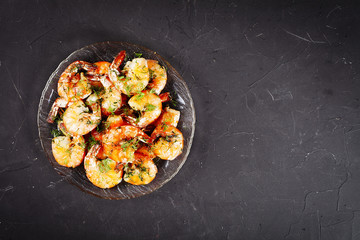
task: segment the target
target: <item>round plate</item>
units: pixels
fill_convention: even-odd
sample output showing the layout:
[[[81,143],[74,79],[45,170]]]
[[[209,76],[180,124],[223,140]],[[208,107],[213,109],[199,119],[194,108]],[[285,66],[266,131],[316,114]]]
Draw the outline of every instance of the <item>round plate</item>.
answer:
[[[185,162],[190,151],[195,129],[195,111],[192,98],[189,90],[185,82],[176,70],[163,58],[155,52],[141,46],[124,42],[102,42],[90,45],[75,51],[64,60],[50,76],[42,93],[38,110],[38,127],[40,140],[43,148],[50,162],[58,173],[64,176],[71,183],[75,185],[84,191],[105,199],[125,199],[138,197],[152,192],[165,184],[175,176]],[[55,124],[51,124],[47,123],[46,119],[54,100],[58,97],[57,90],[57,83],[61,74],[69,64],[77,60],[81,60],[94,63],[100,61],[106,61],[111,62],[114,58],[121,50],[125,50],[129,56],[134,56],[134,53],[142,53],[144,58],[157,60],[161,65],[166,67],[168,76],[167,84],[163,92],[169,91],[176,104],[174,108],[180,111],[181,115],[178,128],[183,134],[184,138],[184,146],[182,154],[172,161],[157,160],[158,172],[154,180],[149,184],[141,186],[137,186],[129,184],[123,181],[116,186],[110,189],[102,189],[95,186],[87,179],[83,164],[76,168],[69,168],[61,166],[57,163],[52,154],[51,142],[52,140],[51,130],[56,128]]]

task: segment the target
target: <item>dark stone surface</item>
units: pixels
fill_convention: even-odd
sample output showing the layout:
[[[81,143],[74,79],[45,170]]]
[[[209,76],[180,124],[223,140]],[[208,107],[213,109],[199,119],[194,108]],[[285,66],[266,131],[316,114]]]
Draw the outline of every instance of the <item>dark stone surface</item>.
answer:
[[[1,136],[0,141],[0,239],[40,238],[57,239],[113,239],[287,239],[360,239],[360,95],[360,50],[359,7],[355,1],[288,1],[279,2],[255,1],[150,1],[0,1],[0,115]],[[156,192],[137,199],[116,201],[103,200],[82,192],[57,175],[41,150],[36,124],[36,114],[41,92],[49,76],[63,59],[76,49],[92,43],[106,40],[134,42],[159,52],[178,70],[190,87],[197,113],[197,126],[193,146],[187,162],[175,178]]]

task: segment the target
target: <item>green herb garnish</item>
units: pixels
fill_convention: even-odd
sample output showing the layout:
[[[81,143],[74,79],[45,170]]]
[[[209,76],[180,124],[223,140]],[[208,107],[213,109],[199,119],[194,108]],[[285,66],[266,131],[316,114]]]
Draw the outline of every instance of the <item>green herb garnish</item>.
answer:
[[[51,134],[52,134],[54,138],[62,135],[61,131],[60,131],[57,129],[53,129],[51,130]]]
[[[129,95],[130,95],[130,93],[132,86],[131,85],[127,85],[125,88],[126,94]]]
[[[96,140],[93,136],[90,136],[88,143],[88,149],[89,149],[93,146],[100,143],[100,142]]]
[[[151,79],[152,79],[156,77],[156,75],[153,70],[149,69],[150,80]]]
[[[138,99],[138,101],[142,99],[145,95],[143,92],[139,92],[136,96],[137,97],[135,97],[137,101]]]
[[[126,141],[121,145],[121,149],[122,148],[124,152],[127,151],[128,148],[130,147],[134,149],[135,150],[137,150],[137,147],[139,140],[134,138],[135,139],[128,140],[130,141]]]
[[[78,143],[78,147],[79,145],[80,147],[85,149],[86,145],[84,141],[83,143]]]
[[[101,173],[106,173],[111,170],[110,164],[111,164],[113,160],[112,160],[108,158],[103,160],[99,163],[99,169]]]
[[[162,127],[165,132],[167,130],[169,126],[165,123],[164,124],[163,122]]]
[[[92,90],[95,94],[99,96],[100,95],[104,92],[105,89],[102,87],[96,86],[92,86]]]
[[[141,58],[142,57],[142,53],[135,53],[134,51],[135,58]]]
[[[156,109],[156,106],[151,104],[147,104],[145,107],[145,111],[147,112],[148,111],[152,111]]]

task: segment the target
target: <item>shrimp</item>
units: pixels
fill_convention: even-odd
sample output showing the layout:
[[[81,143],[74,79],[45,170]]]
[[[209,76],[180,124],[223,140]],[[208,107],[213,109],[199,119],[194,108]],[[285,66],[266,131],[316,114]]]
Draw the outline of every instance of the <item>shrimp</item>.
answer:
[[[133,126],[128,125],[124,125],[117,128],[113,128],[108,130],[102,137],[102,141],[104,149],[105,154],[115,161],[120,162],[132,162],[134,159],[134,153],[139,145],[139,141],[148,142],[150,137],[148,136],[138,128]]]
[[[53,123],[58,113],[59,108],[63,108],[67,107],[70,102],[85,98],[89,96],[92,92],[91,87],[83,73],[79,75],[81,76],[77,75],[72,76],[68,82],[65,82],[64,77],[59,79],[58,86],[58,92],[60,97],[55,100],[52,106],[47,119],[48,123]]]
[[[155,94],[148,92],[142,92],[138,94],[137,94],[130,98],[128,102],[131,108],[135,110],[140,111],[140,115],[135,124],[139,127],[141,128],[145,127],[151,123],[159,117],[161,113],[162,107],[161,99]]]
[[[150,183],[155,177],[158,171],[158,170],[152,159],[145,155],[139,153],[135,153],[135,157],[136,161],[132,163],[127,164],[125,167],[124,181],[125,181],[133,185],[144,185]]]
[[[92,72],[94,73],[92,74],[87,76],[88,81],[92,87],[102,87],[102,85],[100,81],[100,78],[108,75],[109,70],[111,62],[101,61],[99,62],[94,63],[94,65],[96,68],[96,70]]]
[[[150,159],[154,159],[156,156],[149,145],[143,145],[137,149],[136,152],[137,153],[139,153],[149,157]]]
[[[147,60],[147,64],[149,69],[150,77],[150,81],[148,85],[148,88],[153,90],[157,95],[159,95],[166,85],[167,79],[166,69],[159,64],[158,61],[154,60]]]
[[[82,70],[87,71],[90,75],[95,73],[96,68],[93,64],[83,61],[75,61],[69,65],[61,75],[58,82],[58,93],[60,97],[71,100],[74,98],[77,99],[83,99],[90,95],[92,91],[91,92],[91,87],[86,78],[84,74],[80,74],[80,78],[78,73]]]
[[[180,111],[175,110],[168,107],[166,107],[158,118],[155,123],[156,126],[162,124],[166,124],[175,127],[177,127],[178,122],[180,118]]]
[[[121,78],[120,73],[121,73],[120,66],[124,60],[126,56],[126,51],[120,51],[113,61],[110,65],[108,71],[108,75],[112,83],[115,84],[116,88],[120,91],[122,91],[122,89],[118,82],[121,79],[125,77],[123,75]]]
[[[91,64],[86,62],[80,61],[76,61],[69,65],[67,69],[62,73],[58,82],[58,93],[60,97],[56,99],[52,106],[47,119],[48,123],[53,123],[54,119],[55,119],[57,114],[60,107],[63,108],[67,106],[69,102],[75,101],[77,100],[84,99],[92,93],[91,86],[89,82],[83,73],[77,74],[78,69],[86,69],[90,72],[94,73],[95,67]]]
[[[96,128],[91,131],[91,135],[90,139],[93,143],[95,141],[99,142],[101,142],[103,141],[103,137],[106,133],[110,131],[110,129],[114,129],[119,127],[125,124],[125,123],[121,116],[119,115],[111,115],[113,116],[109,116],[106,121],[102,123],[101,129]],[[61,130],[62,130],[59,126],[58,128]]]
[[[84,162],[84,166],[86,173],[87,178],[96,186],[103,189],[110,188],[114,187],[122,181],[123,167],[118,165],[115,161],[109,158],[99,161],[96,157],[100,149],[101,145],[95,144],[97,145],[92,146],[85,158]]]
[[[125,124],[125,122],[120,115],[112,115],[108,117],[106,121],[102,123],[101,130],[97,128],[96,128],[91,131],[91,135],[95,141],[102,141],[102,136],[111,129],[114,129],[119,127]]]
[[[92,94],[87,100],[88,106],[89,104],[94,113],[89,113],[88,108],[81,99],[75,102],[66,109],[63,115],[63,119],[64,125],[66,129],[70,134],[75,135],[85,135],[91,131],[100,123],[101,119],[101,113],[100,106],[97,102],[98,98],[96,94]]]
[[[67,167],[74,167],[72,168],[79,166],[82,162],[84,158],[85,154],[85,141],[83,137],[81,136],[76,136],[72,137],[68,136],[59,136],[52,139],[52,152],[55,159],[60,165]]]
[[[110,70],[115,72],[118,75],[120,75],[120,71],[119,68],[122,63],[124,60],[126,56],[126,51],[122,50],[124,51],[120,51],[116,57],[114,59],[109,68],[110,68]],[[116,78],[115,79],[116,81]]]
[[[106,121],[102,123],[101,130],[97,128],[93,129],[91,132],[92,139],[90,140],[102,142],[102,136],[107,133],[110,129],[114,129],[119,127],[125,124],[125,122],[120,115],[112,115],[108,117]],[[61,130],[63,130],[59,127],[57,127]]]
[[[119,115],[113,115],[108,117],[105,124],[107,127],[108,128],[112,129],[117,128],[125,124],[125,123],[121,116]]]
[[[142,58],[136,58],[131,61],[127,62],[124,68],[124,72],[127,77],[117,75],[117,79],[114,79],[114,71],[111,72],[111,80],[120,91],[127,95],[133,95],[143,90],[147,85],[149,81],[149,71],[146,59]]]
[[[177,128],[163,123],[163,124],[158,125],[153,132],[151,136],[152,140],[158,139],[154,144],[152,149],[156,156],[157,156],[164,160],[172,160],[182,153],[184,139],[182,134]]]
[[[97,67],[96,68],[95,73],[102,76],[107,75],[110,68],[111,64],[110,62],[103,61],[99,61],[101,62],[97,62],[93,64]]]
[[[103,137],[110,129],[114,129],[119,127],[125,124],[125,123],[120,115],[110,115],[105,122],[103,122],[102,131],[97,128],[96,128],[91,131],[91,135],[89,139],[89,142],[90,146],[91,146],[97,143],[102,143],[103,141]],[[102,144],[101,147],[96,157],[100,159],[104,159],[107,158],[107,154],[105,152],[104,147]]]
[[[103,115],[107,116],[119,110],[122,104],[122,101],[121,92],[118,91],[109,79],[108,77],[102,77],[100,80],[105,89],[105,91],[101,96],[102,101],[101,104],[101,111]]]

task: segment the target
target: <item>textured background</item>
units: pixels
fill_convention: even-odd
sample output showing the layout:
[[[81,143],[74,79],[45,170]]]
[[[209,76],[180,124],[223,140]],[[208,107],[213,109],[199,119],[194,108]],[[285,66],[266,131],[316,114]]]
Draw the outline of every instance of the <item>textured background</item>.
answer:
[[[289,1],[280,2],[258,1],[140,1],[0,1],[0,8],[0,158],[0,239],[34,238],[65,239],[85,237],[89,239],[244,239],[290,240],[295,239],[360,239],[360,95],[360,47],[359,7],[355,1]],[[103,200],[84,193],[61,178],[52,168],[40,147],[36,123],[36,114],[41,92],[49,76],[61,61],[76,49],[92,43],[106,40],[127,41],[142,45],[160,53],[178,70],[190,87],[197,113],[197,126],[192,150],[186,163],[176,177],[162,188],[151,194],[137,199],[116,201]]]

